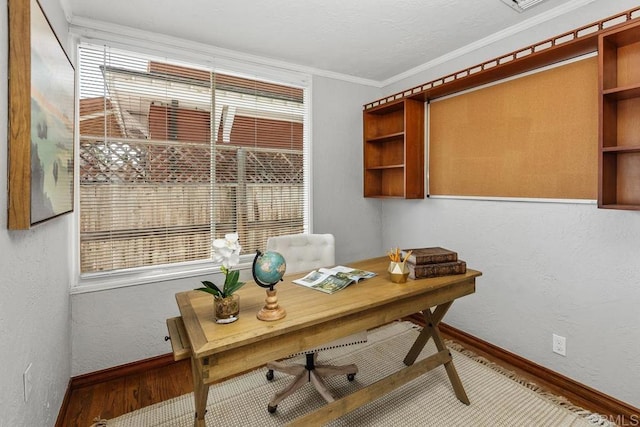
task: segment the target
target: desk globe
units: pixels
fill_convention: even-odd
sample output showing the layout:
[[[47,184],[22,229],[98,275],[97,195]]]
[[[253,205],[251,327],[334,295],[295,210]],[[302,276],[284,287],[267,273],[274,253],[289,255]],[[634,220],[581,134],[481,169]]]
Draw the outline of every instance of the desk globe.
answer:
[[[266,288],[267,296],[265,300],[265,305],[257,314],[257,318],[264,321],[271,321],[278,320],[286,316],[286,311],[278,305],[276,291],[274,287],[282,278],[286,270],[286,263],[284,257],[277,252],[271,251],[263,253],[257,251],[252,267],[252,272],[254,280],[259,286]]]

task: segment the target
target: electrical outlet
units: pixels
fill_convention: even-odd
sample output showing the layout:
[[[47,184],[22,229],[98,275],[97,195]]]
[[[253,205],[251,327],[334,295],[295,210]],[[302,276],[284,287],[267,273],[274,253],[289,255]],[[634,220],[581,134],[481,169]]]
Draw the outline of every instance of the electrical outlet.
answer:
[[[32,364],[30,363],[27,368],[23,374],[24,390],[24,401],[27,402],[30,396],[32,389],[33,385],[31,367],[32,369]]]
[[[553,335],[553,342],[552,346],[553,352],[554,352],[563,356],[566,356],[566,339],[565,337],[554,334]]]

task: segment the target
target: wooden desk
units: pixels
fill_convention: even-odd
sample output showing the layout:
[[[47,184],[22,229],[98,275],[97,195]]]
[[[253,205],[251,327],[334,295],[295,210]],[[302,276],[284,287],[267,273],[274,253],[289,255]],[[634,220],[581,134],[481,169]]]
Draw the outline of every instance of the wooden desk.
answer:
[[[411,280],[403,284],[392,283],[387,277],[388,257],[381,257],[347,264],[348,266],[376,272],[377,276],[352,285],[332,295],[313,290],[291,283],[291,279],[304,276],[300,274],[287,276],[276,286],[279,304],[287,310],[286,318],[272,322],[257,320],[256,313],[263,307],[266,294],[264,289],[249,283],[239,290],[241,310],[238,321],[224,325],[216,324],[213,319],[213,304],[211,296],[199,291],[189,291],[175,294],[190,346],[196,416],[194,426],[203,427],[209,384],[295,353],[360,331],[377,327],[422,310],[427,325],[403,361],[408,367],[388,377],[324,406],[316,411],[294,421],[293,425],[318,425],[337,418],[387,393],[437,366],[444,365],[458,399],[469,405],[469,401],[454,367],[451,356],[440,335],[438,325],[455,299],[475,292],[475,279],[482,273],[468,269],[466,274],[427,279]],[[433,338],[439,352],[414,364],[415,360],[429,338]],[[269,397],[265,396],[264,407],[266,412]]]

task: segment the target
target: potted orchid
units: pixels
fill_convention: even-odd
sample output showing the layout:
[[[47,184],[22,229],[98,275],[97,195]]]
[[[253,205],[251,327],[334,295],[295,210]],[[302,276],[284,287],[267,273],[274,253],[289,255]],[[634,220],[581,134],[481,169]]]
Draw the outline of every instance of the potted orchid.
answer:
[[[220,269],[225,276],[225,280],[222,289],[210,281],[202,281],[203,287],[196,289],[214,295],[214,309],[217,323],[230,323],[236,320],[239,312],[239,296],[234,293],[246,283],[239,281],[239,270],[232,270],[233,267],[239,264],[240,258],[241,247],[237,233],[225,234],[225,239],[215,239],[213,243],[213,261],[221,263]]]

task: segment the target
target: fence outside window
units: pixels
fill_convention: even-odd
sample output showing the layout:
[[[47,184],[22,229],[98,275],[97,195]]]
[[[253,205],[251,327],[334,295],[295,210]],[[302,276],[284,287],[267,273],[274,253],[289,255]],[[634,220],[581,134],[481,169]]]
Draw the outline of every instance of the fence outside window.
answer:
[[[305,232],[308,228],[308,160],[307,155],[305,89],[206,71],[174,64],[166,60],[144,59],[137,55],[108,48],[87,45],[80,48],[80,273],[92,273],[211,259],[211,240],[237,231],[245,254],[264,248],[269,236]]]

